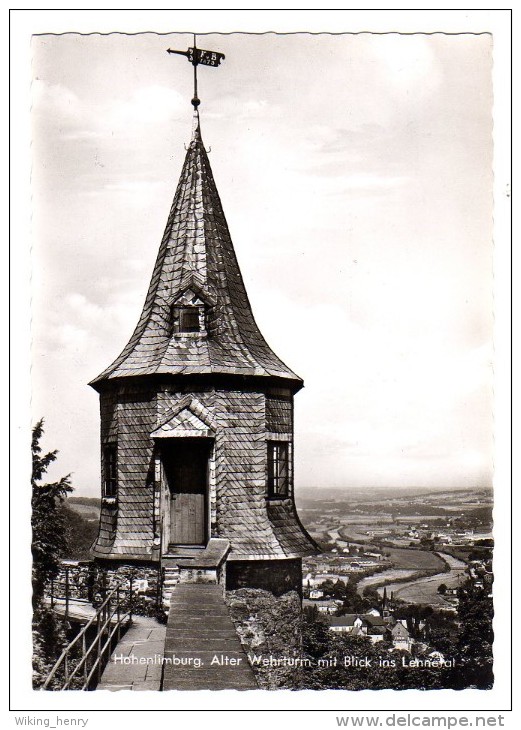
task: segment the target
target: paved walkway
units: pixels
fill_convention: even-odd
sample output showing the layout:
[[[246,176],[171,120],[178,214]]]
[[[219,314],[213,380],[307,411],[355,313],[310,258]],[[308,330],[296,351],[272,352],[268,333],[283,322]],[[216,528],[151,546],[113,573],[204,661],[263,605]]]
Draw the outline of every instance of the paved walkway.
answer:
[[[224,600],[221,587],[214,584],[178,584],[172,593],[166,634],[163,690],[236,689],[241,690],[258,689],[255,677],[238,637]]]
[[[95,616],[96,610],[93,605],[85,601],[80,601],[72,598],[69,600],[68,613],[71,620],[75,620],[86,623]],[[65,615],[65,599],[58,598],[54,599],[52,608],[57,613],[63,616]],[[51,607],[51,602],[49,598],[45,598],[44,600],[47,606]]]
[[[157,691],[161,689],[161,681],[163,654],[165,642],[166,627],[154,619],[134,615],[132,625],[117,645],[102,675],[100,683],[96,686],[96,690],[153,690]]]

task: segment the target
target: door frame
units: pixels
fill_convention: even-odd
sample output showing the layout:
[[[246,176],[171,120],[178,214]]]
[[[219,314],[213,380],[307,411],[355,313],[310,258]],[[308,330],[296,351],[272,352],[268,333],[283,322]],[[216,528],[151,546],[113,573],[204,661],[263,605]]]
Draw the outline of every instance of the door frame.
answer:
[[[164,437],[160,439],[160,450],[158,459],[160,467],[161,518],[161,551],[163,555],[168,554],[169,545],[174,544],[180,547],[199,547],[207,545],[210,537],[210,519],[211,515],[210,494],[210,481],[211,461],[214,455],[215,439],[207,437],[194,437],[176,436],[174,437]],[[206,442],[208,449],[206,463],[205,483],[203,492],[204,498],[203,542],[199,544],[172,543],[171,536],[171,514],[172,494],[165,471],[165,466],[163,461],[162,448],[175,442],[179,445],[185,440]]]

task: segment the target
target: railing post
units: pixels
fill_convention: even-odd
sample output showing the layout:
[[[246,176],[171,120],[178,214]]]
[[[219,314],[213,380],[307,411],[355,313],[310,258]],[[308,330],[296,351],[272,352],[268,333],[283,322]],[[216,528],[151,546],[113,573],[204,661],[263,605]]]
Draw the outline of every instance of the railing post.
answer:
[[[86,689],[87,682],[88,676],[88,661],[86,658],[87,647],[86,644],[86,635],[87,634],[83,633],[82,638],[82,648],[83,670],[84,680],[83,689]]]
[[[120,584],[118,583],[116,591],[116,600],[117,604],[116,608],[117,624],[117,641],[119,644],[120,636],[120,619],[121,621],[120,615],[121,611],[119,610],[121,609],[120,602]]]
[[[100,631],[101,615],[101,611],[97,618],[97,682],[99,683],[101,676],[101,640]]]
[[[51,609],[54,608],[54,577],[51,577],[50,591],[50,595]]]
[[[129,588],[129,618],[131,622],[132,620],[133,597],[133,575],[132,573],[130,577]]]
[[[94,599],[94,586],[95,580],[94,569],[91,563],[88,568],[87,581],[87,599],[92,603]]]
[[[65,654],[64,663],[64,669],[65,683],[64,687],[67,683],[69,678],[68,663],[68,653]]]
[[[67,620],[69,615],[69,569],[67,566],[65,569],[65,620]]]
[[[158,573],[157,595],[156,596],[156,606],[159,610],[162,604],[163,588],[165,569],[162,567],[160,567]]]

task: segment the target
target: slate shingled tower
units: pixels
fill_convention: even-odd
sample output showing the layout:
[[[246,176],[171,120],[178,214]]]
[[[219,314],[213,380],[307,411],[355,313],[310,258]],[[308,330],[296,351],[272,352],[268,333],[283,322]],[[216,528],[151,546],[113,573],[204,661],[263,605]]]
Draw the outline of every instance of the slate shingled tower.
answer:
[[[90,383],[100,394],[103,491],[99,534],[92,551],[101,563],[162,565],[205,549],[212,540],[227,541],[226,587],[253,586],[280,592],[292,589],[300,590],[302,557],[315,551],[315,545],[298,520],[293,495],[293,397],[304,382],[271,351],[255,323],[200,131],[199,116],[195,110],[193,132],[142,313],[130,341],[113,364]]]

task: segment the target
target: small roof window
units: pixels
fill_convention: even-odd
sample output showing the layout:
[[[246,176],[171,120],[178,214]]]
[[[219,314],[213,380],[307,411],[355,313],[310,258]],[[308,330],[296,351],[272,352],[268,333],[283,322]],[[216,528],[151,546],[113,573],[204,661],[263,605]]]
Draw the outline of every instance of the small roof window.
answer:
[[[199,307],[189,306],[191,307],[183,307],[179,308],[179,332],[198,332],[200,329],[200,325],[199,321],[200,317]]]
[[[200,293],[194,291],[193,288],[187,288],[173,300],[170,306],[171,326],[172,334],[189,334],[194,335],[206,333],[206,319],[208,306]]]
[[[173,332],[177,334],[188,333],[198,333],[204,331],[204,307],[201,305],[192,305],[188,306],[182,305],[176,305],[172,307],[172,318]]]

